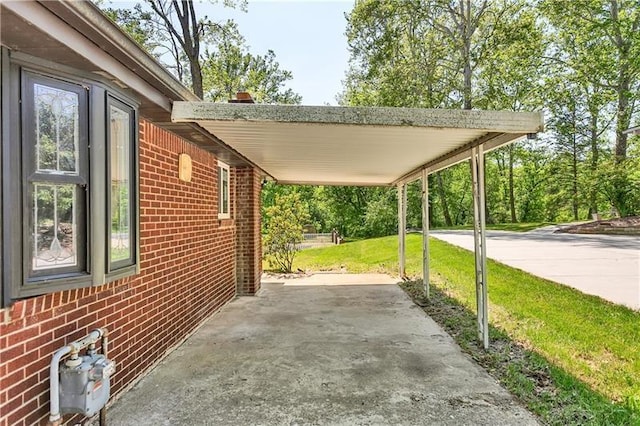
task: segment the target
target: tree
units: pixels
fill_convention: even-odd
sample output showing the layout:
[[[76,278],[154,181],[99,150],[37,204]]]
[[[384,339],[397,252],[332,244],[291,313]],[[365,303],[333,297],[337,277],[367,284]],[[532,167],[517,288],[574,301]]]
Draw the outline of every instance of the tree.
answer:
[[[298,246],[303,240],[303,226],[309,221],[309,216],[299,194],[295,193],[275,197],[275,204],[265,209],[266,214],[270,217],[263,240],[264,252],[264,256],[271,267],[276,268],[283,272],[291,272],[295,255],[299,250]]]
[[[531,78],[538,74],[544,50],[543,35],[531,3],[521,0],[487,1],[454,0],[417,0],[409,1],[369,0],[357,2],[348,19],[347,34],[351,56],[342,102],[352,105],[371,105],[440,108],[462,107],[469,110],[474,106],[492,109],[524,110],[538,107],[542,96],[540,79]],[[460,173],[445,171],[434,173],[434,201],[438,207],[437,219],[449,226],[470,215],[467,206],[468,194],[459,193],[465,187],[448,180],[455,176],[469,174],[467,169]],[[505,181],[512,220],[516,221],[514,166],[517,161],[514,148],[506,148],[509,179]],[[487,203],[488,211],[493,207]]]
[[[307,185],[284,185],[273,182],[268,182],[262,189],[261,193],[262,219],[263,232],[265,232],[271,217],[267,215],[267,209],[276,204],[277,198],[295,193],[299,195],[305,209],[311,218],[304,225],[311,225],[320,232],[327,232],[332,228],[328,224],[329,218],[322,194],[323,187],[319,187]]]
[[[606,35],[615,49],[615,62],[617,73],[612,85],[616,91],[617,99],[617,117],[615,155],[618,162],[626,158],[627,150],[627,141],[628,135],[623,131],[630,127],[631,119],[638,96],[638,77],[640,77],[640,39],[637,34],[640,29],[640,10],[637,1],[621,0],[609,0],[608,5],[604,4],[602,8],[596,10],[595,23],[604,24]]]
[[[627,189],[630,183],[625,181],[627,163],[627,135],[623,133],[631,124],[631,120],[635,112],[640,88],[640,39],[637,35],[640,28],[640,11],[637,1],[617,0],[580,0],[569,2],[558,0],[547,0],[542,2],[540,8],[545,17],[552,26],[549,32],[554,41],[550,56],[556,63],[556,75],[561,77],[575,88],[574,92],[580,99],[577,109],[583,111],[578,121],[585,122],[575,129],[580,133],[576,138],[587,137],[590,150],[587,186],[589,211],[593,213],[598,211],[597,186],[601,159],[606,141],[603,136],[610,130],[610,125],[614,122],[615,141],[613,154],[621,169],[616,174],[619,178],[617,196],[613,196],[610,189],[608,198],[618,210],[626,210]]]
[[[329,225],[333,228],[337,229],[342,235],[351,236],[364,236],[365,232],[365,223],[364,219],[366,215],[367,205],[373,198],[379,196],[380,191],[385,189],[366,187],[332,186],[327,186],[322,189],[321,195],[325,201],[330,220]]]
[[[155,33],[153,27],[149,24],[152,20],[152,12],[144,11],[140,4],[136,4],[132,9],[124,9],[104,8],[103,11],[111,20],[119,24],[120,28],[125,32],[147,51],[152,52],[159,46],[158,42],[153,40],[152,35]],[[97,4],[102,7],[102,2]]]
[[[351,105],[367,105],[421,107],[433,108],[454,106],[456,100],[451,95],[455,86],[458,71],[450,59],[450,52],[454,49],[443,36],[425,21],[426,6],[424,1],[399,1],[372,0],[357,2],[348,17],[347,35],[351,57],[342,102]]]
[[[224,30],[224,26],[212,21],[206,17],[198,19],[193,1],[163,0],[145,0],[157,17],[156,26],[170,43],[172,53],[175,61],[178,75],[181,79],[185,77],[183,73],[183,54],[186,60],[189,71],[188,77],[193,91],[201,100],[204,96],[201,57],[201,50],[203,42],[207,37],[212,37],[212,33],[216,30]],[[227,5],[234,5],[234,3],[228,0]]]
[[[285,89],[284,84],[293,78],[290,71],[282,70],[275,58],[275,53],[271,50],[267,51],[266,55],[254,55],[248,51],[244,38],[240,34],[235,24],[228,24],[225,37],[217,39],[205,52],[203,63],[204,98],[210,101],[226,101],[232,98],[238,90],[248,91],[256,102],[274,104],[297,104],[301,102],[301,96],[290,89]]]
[[[483,109],[521,111],[538,109],[542,102],[544,88],[543,79],[534,78],[544,66],[543,58],[547,43],[536,12],[528,1],[513,1],[508,6],[508,18],[494,20],[492,36],[488,43],[484,56],[478,65],[476,89],[476,105]],[[492,162],[497,162],[497,172],[501,178],[494,180],[495,184],[503,188],[504,197],[500,197],[497,201],[508,205],[510,222],[517,222],[515,180],[515,167],[520,159],[516,156],[523,151],[516,144],[512,144],[486,156],[486,167],[491,170]],[[496,209],[501,209],[501,205],[487,197],[487,209],[492,212]],[[493,177],[487,172],[488,181]],[[505,216],[498,221],[507,221]],[[491,215],[487,214],[487,220],[491,219]],[[488,192],[493,188],[487,187]]]
[[[553,177],[549,171],[549,164],[553,154],[546,146],[530,141],[525,141],[516,148],[519,150],[518,156],[521,160],[521,165],[515,172],[515,190],[517,193],[517,205],[518,219],[523,222],[531,222],[552,221],[555,219],[548,216],[546,191]]]
[[[229,100],[237,91],[244,90],[250,91],[256,101],[267,103],[300,103],[301,97],[290,89],[284,87],[285,83],[293,78],[291,72],[280,68],[273,51],[269,51],[264,55],[256,55],[249,52],[244,39],[240,34],[236,23],[232,20],[217,22],[205,16],[199,18],[194,1],[162,0],[146,0],[131,9],[104,9],[108,16],[152,54],[161,61],[170,56],[173,62],[165,64],[183,83],[191,86],[193,92],[200,98],[213,101]],[[224,0],[223,5],[230,7],[246,8],[246,0]]]
[[[455,46],[462,66],[462,75],[463,79],[462,92],[463,109],[472,109],[473,73],[478,62],[485,52],[482,46],[490,40],[491,25],[482,25],[482,29],[486,29],[489,31],[477,37],[477,33],[488,10],[489,6],[488,0],[477,1],[465,0],[431,0],[425,5],[428,12],[426,16],[428,22]],[[446,15],[448,19],[441,18]]]

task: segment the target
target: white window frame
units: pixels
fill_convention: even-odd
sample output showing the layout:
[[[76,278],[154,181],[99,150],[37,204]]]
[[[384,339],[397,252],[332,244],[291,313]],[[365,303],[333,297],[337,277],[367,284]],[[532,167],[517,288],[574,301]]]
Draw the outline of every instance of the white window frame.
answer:
[[[231,219],[230,202],[230,169],[229,165],[221,161],[218,161],[218,166],[217,170],[218,174],[218,219]],[[226,174],[226,188],[224,184],[224,178]]]

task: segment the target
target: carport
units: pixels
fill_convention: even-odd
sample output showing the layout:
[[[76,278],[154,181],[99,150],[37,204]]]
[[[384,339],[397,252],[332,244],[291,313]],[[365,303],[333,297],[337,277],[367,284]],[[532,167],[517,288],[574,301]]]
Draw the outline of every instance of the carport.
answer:
[[[174,102],[171,120],[175,123],[195,123],[251,161],[273,180],[286,184],[376,186],[396,186],[398,193],[399,276],[405,276],[405,250],[407,183],[422,179],[423,249],[423,278],[425,295],[429,297],[428,190],[428,175],[466,160],[470,160],[473,192],[478,336],[485,348],[489,346],[485,227],[484,153],[526,137],[533,137],[543,129],[543,117],[541,112],[521,112],[406,108],[263,105],[238,103]]]

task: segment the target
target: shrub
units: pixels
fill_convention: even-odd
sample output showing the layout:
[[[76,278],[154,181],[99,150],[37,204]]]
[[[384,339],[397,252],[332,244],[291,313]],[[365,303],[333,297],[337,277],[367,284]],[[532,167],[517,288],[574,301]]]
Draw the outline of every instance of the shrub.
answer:
[[[277,269],[283,272],[291,272],[294,258],[299,249],[299,245],[303,240],[303,225],[307,223],[310,218],[306,207],[302,202],[298,193],[293,193],[289,194],[276,196],[274,205],[270,206],[265,209],[266,215],[270,218],[266,227],[266,233],[263,240],[264,250],[264,256],[271,268]]]

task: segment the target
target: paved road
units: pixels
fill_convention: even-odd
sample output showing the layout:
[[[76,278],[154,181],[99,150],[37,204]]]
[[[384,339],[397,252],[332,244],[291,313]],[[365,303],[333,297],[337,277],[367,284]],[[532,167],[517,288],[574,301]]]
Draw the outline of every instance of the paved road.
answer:
[[[238,298],[204,324],[199,330],[108,410],[107,419],[110,426],[149,425],[505,425],[533,426],[539,424],[532,415],[514,401],[513,397],[458,347],[450,336],[409,299],[393,280],[371,277],[373,282],[390,284],[364,285],[362,277],[320,275],[282,284],[265,284],[258,296]]]
[[[534,231],[522,233],[499,231],[487,231],[487,254],[490,258],[550,280],[570,286],[588,294],[596,295],[610,301],[640,310],[640,237],[634,236],[554,234],[555,227],[546,227]],[[473,251],[473,231],[431,231],[432,236]]]

